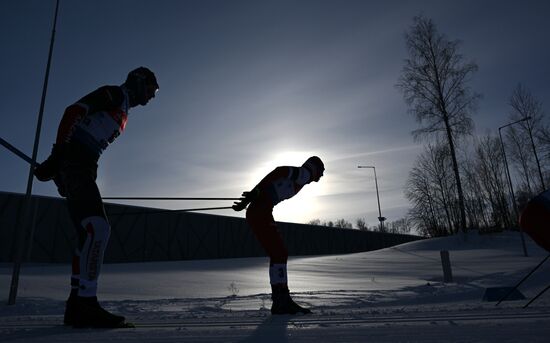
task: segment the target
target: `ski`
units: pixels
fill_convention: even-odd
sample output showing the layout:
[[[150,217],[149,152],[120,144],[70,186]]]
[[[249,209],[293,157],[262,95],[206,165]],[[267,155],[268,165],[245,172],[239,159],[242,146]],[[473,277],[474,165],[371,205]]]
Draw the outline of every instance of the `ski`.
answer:
[[[123,322],[115,324],[117,325],[107,326],[100,326],[86,325],[78,326],[72,325],[74,326],[67,326],[76,329],[121,329],[132,328],[136,328],[136,325],[132,322],[125,321]]]

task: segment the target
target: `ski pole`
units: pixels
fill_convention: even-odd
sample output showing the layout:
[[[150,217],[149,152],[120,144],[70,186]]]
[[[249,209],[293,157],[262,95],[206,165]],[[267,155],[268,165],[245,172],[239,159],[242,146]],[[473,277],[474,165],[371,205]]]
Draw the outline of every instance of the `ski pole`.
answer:
[[[550,257],[550,254],[547,256],[534,268],[516,285],[503,297],[494,305],[497,306],[503,301],[514,291],[531,275]]]
[[[126,212],[110,213],[107,215],[112,216],[131,215],[144,214],[150,214],[167,213],[171,213],[190,212],[197,211],[216,210],[229,209],[233,208],[230,206],[226,206],[228,207],[219,207],[197,208],[186,209],[174,210],[168,210],[170,209],[162,210],[154,210],[148,211],[148,210],[133,212]]]
[[[107,200],[153,200],[157,201],[170,200],[241,200],[244,198],[225,198],[203,197],[102,197],[102,199]]]
[[[1,144],[7,149],[25,161],[33,166],[37,166],[37,163],[34,161],[27,155],[15,147],[5,140],[0,137],[0,144]]]
[[[530,301],[523,307],[525,309],[526,308],[533,302],[543,294],[549,289],[550,289],[550,285],[549,285],[544,289]]]

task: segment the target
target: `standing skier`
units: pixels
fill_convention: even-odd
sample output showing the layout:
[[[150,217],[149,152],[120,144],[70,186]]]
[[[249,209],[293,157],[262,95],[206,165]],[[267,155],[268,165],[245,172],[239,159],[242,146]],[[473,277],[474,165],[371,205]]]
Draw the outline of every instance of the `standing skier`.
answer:
[[[324,174],[324,164],[318,156],[312,156],[300,167],[281,166],[276,168],[261,180],[259,184],[250,191],[243,193],[243,199],[233,205],[234,211],[240,211],[244,209],[250,204],[246,213],[246,219],[259,242],[270,257],[269,277],[272,290],[272,314],[295,314],[299,312],[307,314],[312,312],[308,309],[304,308],[295,303],[290,296],[287,281],[287,265],[288,253],[274,220],[272,212],[275,205],[284,200],[291,198],[301,190],[303,186],[312,182],[317,182]]]
[[[520,227],[540,246],[550,252],[550,189],[541,193],[529,201],[525,208],[523,210],[520,216]]]
[[[101,154],[123,131],[127,122],[128,110],[138,105],[144,106],[154,97],[159,87],[153,72],[143,66],[129,72],[125,82],[120,86],[102,86],[66,108],[58,128],[57,137],[50,156],[35,169],[34,173],[38,180],[43,181],[54,180],[60,195],[66,198],[69,212],[76,229],[78,240],[77,247],[74,252],[72,264],[71,291],[65,307],[64,324],[79,327],[118,327],[124,323],[125,318],[108,312],[99,305],[97,298],[97,285],[105,251],[110,235],[110,228],[99,190],[96,184],[98,161]]]

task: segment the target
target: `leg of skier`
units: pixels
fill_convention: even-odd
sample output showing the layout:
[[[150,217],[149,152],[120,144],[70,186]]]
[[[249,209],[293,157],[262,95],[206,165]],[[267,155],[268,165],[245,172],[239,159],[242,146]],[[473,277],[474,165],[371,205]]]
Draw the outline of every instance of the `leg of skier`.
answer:
[[[71,202],[68,202],[69,213],[73,222],[74,227],[79,229],[76,230],[77,234],[77,239],[78,241],[72,255],[71,277],[70,281],[71,289],[69,297],[66,302],[64,317],[64,324],[72,326],[74,323],[75,309],[76,301],[80,284],[80,250],[84,243],[85,235],[81,234],[80,230],[80,226],[78,218],[75,218],[74,215],[76,213],[76,209],[71,208]]]
[[[281,236],[278,230],[272,214],[272,208],[267,203],[255,202],[250,205],[246,214],[247,221],[252,229],[256,237],[270,258],[270,266],[269,270],[270,282],[272,290],[272,302],[271,314],[291,314],[302,313],[307,314],[312,312],[308,309],[304,308],[295,303],[290,296],[287,278],[287,265],[288,253]]]
[[[107,221],[100,194],[95,182],[97,165],[84,166],[80,164],[72,164],[68,163],[60,173],[60,177],[57,183],[62,183],[66,195],[68,208],[76,228],[78,239],[78,246],[74,253],[73,258],[71,282],[71,293],[67,301],[64,319],[65,324],[77,327],[116,327],[124,323],[124,317],[111,314],[100,306],[97,300],[97,283],[104,254],[110,234],[110,227]]]

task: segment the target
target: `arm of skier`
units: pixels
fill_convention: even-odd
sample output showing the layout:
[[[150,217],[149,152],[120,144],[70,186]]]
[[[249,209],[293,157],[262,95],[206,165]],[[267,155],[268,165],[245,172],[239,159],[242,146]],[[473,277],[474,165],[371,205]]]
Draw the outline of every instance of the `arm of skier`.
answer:
[[[233,208],[236,211],[240,211],[244,209],[252,202],[258,198],[264,189],[265,190],[271,184],[277,180],[284,178],[295,178],[298,172],[296,167],[281,166],[276,168],[262,179],[252,190],[247,192],[243,192],[242,196],[243,198],[239,201],[234,203]]]
[[[90,113],[95,113],[99,111],[107,111],[118,107],[124,100],[124,95],[121,88],[116,86],[103,86],[85,96],[75,103],[67,107],[59,124],[56,141],[48,158],[34,169],[34,174],[39,181],[48,181],[54,178],[58,171],[60,161],[63,157],[65,152],[65,143],[69,142],[75,126]]]

